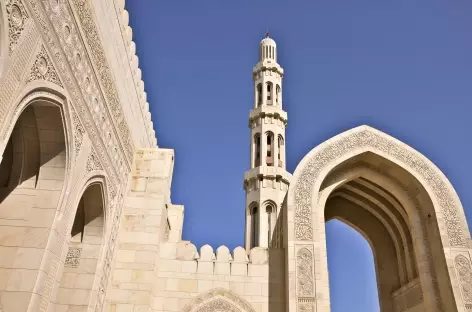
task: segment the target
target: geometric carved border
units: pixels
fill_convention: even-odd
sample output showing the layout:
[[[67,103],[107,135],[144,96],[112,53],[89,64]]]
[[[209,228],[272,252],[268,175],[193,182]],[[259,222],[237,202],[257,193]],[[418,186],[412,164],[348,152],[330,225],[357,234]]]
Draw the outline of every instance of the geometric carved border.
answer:
[[[329,140],[327,145],[313,155],[301,172],[295,186],[295,240],[312,240],[313,236],[311,203],[314,185],[320,173],[329,165],[354,150],[367,147],[389,155],[406,165],[409,171],[416,172],[428,185],[433,192],[440,206],[449,239],[450,247],[467,247],[463,232],[457,205],[443,177],[439,176],[432,164],[428,162],[417,152],[413,152],[395,139],[368,126],[363,126]]]

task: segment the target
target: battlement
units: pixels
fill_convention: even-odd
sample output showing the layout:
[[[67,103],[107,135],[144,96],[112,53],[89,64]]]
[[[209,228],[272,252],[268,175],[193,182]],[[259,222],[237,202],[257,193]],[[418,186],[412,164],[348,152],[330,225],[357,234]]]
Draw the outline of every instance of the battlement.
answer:
[[[123,40],[126,48],[127,57],[132,75],[131,79],[134,83],[137,94],[139,105],[143,115],[145,129],[150,143],[150,147],[157,147],[157,141],[149,108],[149,104],[147,101],[147,94],[145,91],[145,86],[142,77],[142,73],[139,67],[139,59],[136,53],[136,45],[133,40],[133,31],[129,24],[129,13],[124,8],[125,4],[125,0],[115,0],[115,8],[118,22],[119,22]]]
[[[256,276],[268,276],[269,265],[269,259],[271,256],[271,262],[283,261],[283,251],[277,249],[271,250],[264,248],[257,247],[252,249],[247,253],[243,247],[236,247],[232,252],[224,245],[217,248],[215,253],[211,246],[207,245],[202,246],[198,253],[196,246],[188,241],[181,241],[177,243],[166,243],[161,246],[161,271],[170,271],[180,273],[192,273],[213,275]]]

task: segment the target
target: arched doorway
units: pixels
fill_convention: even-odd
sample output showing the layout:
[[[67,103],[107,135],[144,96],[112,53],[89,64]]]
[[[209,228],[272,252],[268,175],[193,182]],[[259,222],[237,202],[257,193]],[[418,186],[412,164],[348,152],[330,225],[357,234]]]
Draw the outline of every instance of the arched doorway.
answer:
[[[366,235],[344,221],[337,218],[326,221],[326,232],[327,254],[329,273],[329,282],[331,301],[331,308],[333,312],[342,311],[352,311],[375,312],[380,312],[374,256],[370,241]]]
[[[13,129],[5,142],[0,165],[0,238],[2,242],[0,249],[3,272],[7,273],[2,281],[6,286],[1,292],[3,310],[26,310],[40,275],[41,263],[45,254],[45,250],[61,199],[66,175],[67,153],[62,106],[46,97],[44,91],[42,97],[34,98],[21,112],[14,125],[6,125],[8,129]]]
[[[101,273],[97,271],[100,266],[100,262],[104,240],[104,210],[105,204],[103,187],[101,183],[96,182],[91,184],[86,188],[79,201],[70,234],[70,239],[68,253],[65,261],[56,301],[57,302],[56,309],[84,311],[95,307],[98,293],[97,283],[100,279]]]
[[[313,150],[301,161],[295,172],[287,200],[288,222],[288,228],[294,230],[288,232],[288,247],[294,246],[295,253],[292,257],[288,254],[288,275],[297,286],[289,290],[289,311],[329,311],[330,305],[324,222],[332,218],[338,218],[363,232],[370,240],[375,258],[381,312],[406,311],[464,311],[468,298],[464,294],[469,288],[466,281],[459,281],[455,270],[445,261],[460,255],[470,263],[468,244],[470,236],[464,214],[459,200],[451,185],[440,171],[423,156],[404,144],[381,132],[364,125],[330,139]],[[312,263],[312,272],[307,274],[306,265]]]

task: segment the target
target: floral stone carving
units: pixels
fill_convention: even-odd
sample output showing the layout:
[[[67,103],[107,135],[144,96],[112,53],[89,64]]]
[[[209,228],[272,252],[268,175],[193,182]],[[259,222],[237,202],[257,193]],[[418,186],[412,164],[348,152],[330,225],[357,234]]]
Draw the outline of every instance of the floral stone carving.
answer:
[[[422,177],[432,191],[439,204],[446,227],[450,245],[454,247],[467,247],[459,216],[457,204],[443,177],[438,174],[431,164],[399,142],[366,126],[362,126],[348,133],[327,141],[326,145],[320,151],[316,152],[304,167],[296,183],[295,190],[295,239],[300,240],[313,240],[312,215],[312,196],[314,186],[321,172],[337,160],[348,154],[352,151],[367,147],[392,157],[403,163],[408,170]]]
[[[313,277],[313,256],[311,252],[307,248],[303,248],[298,251],[297,258],[297,271],[298,291],[298,295],[304,297],[309,296],[313,296],[313,288],[314,284]]]
[[[468,258],[462,255],[455,256],[455,264],[460,283],[462,292],[463,298],[466,303],[472,303],[472,267],[470,262]]]
[[[11,54],[18,42],[22,32],[23,32],[25,23],[29,16],[24,6],[20,0],[11,0],[6,2],[6,10],[8,15],[9,37],[9,53]]]
[[[40,52],[36,55],[36,59],[31,69],[27,82],[30,82],[36,80],[45,80],[56,84],[63,88],[63,86],[60,80],[44,46],[41,46]]]

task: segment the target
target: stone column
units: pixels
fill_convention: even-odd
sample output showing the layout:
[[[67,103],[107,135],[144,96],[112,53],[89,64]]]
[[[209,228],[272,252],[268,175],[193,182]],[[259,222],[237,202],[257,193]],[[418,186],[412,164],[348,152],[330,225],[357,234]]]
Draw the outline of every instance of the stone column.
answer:
[[[156,304],[152,294],[153,284],[157,279],[157,274],[159,262],[159,244],[165,240],[167,225],[167,208],[170,204],[170,190],[173,168],[173,150],[163,149],[141,149],[136,152],[132,170],[130,187],[123,210],[117,242],[117,249],[115,255],[111,286],[107,294],[108,311],[153,311]]]

